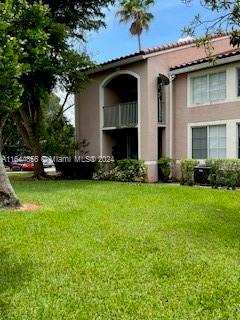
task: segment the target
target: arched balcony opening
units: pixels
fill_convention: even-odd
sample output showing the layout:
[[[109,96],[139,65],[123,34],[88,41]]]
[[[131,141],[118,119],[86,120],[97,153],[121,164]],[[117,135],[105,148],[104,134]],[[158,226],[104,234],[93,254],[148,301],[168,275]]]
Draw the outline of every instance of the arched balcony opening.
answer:
[[[131,158],[138,159],[138,106],[138,78],[131,74],[127,73],[120,73],[107,80],[102,88],[103,92],[102,121],[102,148],[103,155],[112,155],[117,159]]]
[[[138,104],[137,79],[129,74],[122,74],[112,79],[104,88],[104,95],[103,118],[103,127],[106,128],[116,128],[116,129],[132,127],[136,127],[138,123]]]

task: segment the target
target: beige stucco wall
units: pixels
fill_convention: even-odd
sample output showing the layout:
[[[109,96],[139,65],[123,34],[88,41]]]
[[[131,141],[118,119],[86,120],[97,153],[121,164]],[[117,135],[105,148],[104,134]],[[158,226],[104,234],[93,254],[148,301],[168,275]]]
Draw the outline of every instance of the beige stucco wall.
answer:
[[[236,68],[240,68],[240,63],[233,63],[235,64],[230,64],[219,67],[214,67],[193,73],[178,75],[174,81],[174,93],[173,97],[174,101],[174,134],[173,139],[174,143],[174,153],[173,155],[175,159],[181,159],[189,157],[188,143],[189,135],[188,129],[189,125],[203,123],[211,123],[222,121],[227,123],[230,120],[236,120],[237,123],[240,118],[240,100],[237,96],[237,75]],[[189,100],[189,93],[190,89],[189,85],[190,81],[190,77],[206,73],[214,72],[225,70],[227,74],[227,85],[226,100],[223,102],[214,103],[201,106],[191,106]],[[232,136],[233,137],[228,137],[229,140],[237,138]],[[234,157],[234,152],[232,154]]]
[[[75,98],[75,111],[76,137],[77,141],[81,141],[83,139],[87,139],[90,144],[88,150],[90,155],[99,155],[100,153],[99,137],[100,133],[99,122],[100,121],[99,114],[99,83],[102,78],[97,76],[93,79],[91,79],[91,82],[85,86],[85,88],[80,90],[79,94]]]
[[[139,120],[139,158],[146,161],[149,167],[149,176],[151,181],[157,181],[156,170],[156,162],[158,158],[158,137],[157,106],[157,78],[159,73],[169,76],[169,67],[173,66],[201,58],[206,56],[206,51],[202,48],[197,48],[193,45],[187,46],[169,50],[147,56],[145,60],[105,71],[97,73],[91,76],[91,81],[85,88],[80,90],[80,93],[76,97],[76,134],[77,140],[87,139],[90,143],[88,150],[90,155],[100,155],[100,138],[101,134],[100,125],[100,86],[107,77],[125,71],[130,71],[135,73],[139,78],[139,101],[140,105]],[[173,134],[174,143],[173,148],[173,157],[180,158],[186,157],[187,153],[186,147],[187,135],[187,130],[186,126],[189,121],[193,122],[207,118],[213,118],[220,109],[217,105],[211,111],[204,114],[203,110],[189,110],[186,108],[187,92],[187,85],[186,76],[178,76],[174,83],[174,100],[179,102],[174,104],[174,112],[173,117],[174,121]],[[170,149],[170,135],[169,126],[170,122],[169,113],[169,86],[165,86],[166,102],[166,127],[163,134],[163,149],[164,155],[169,155]],[[230,49],[229,38],[217,38],[213,43],[215,48],[215,53],[226,51]],[[106,134],[102,134],[102,155],[111,155],[111,142]],[[236,116],[236,105],[221,109],[223,118],[226,111],[225,117]],[[103,101],[107,104],[117,102],[117,98],[113,94],[108,96],[108,100]]]
[[[123,71],[130,71],[136,74],[140,80],[139,84],[140,86],[139,90],[140,96],[140,109],[141,107],[139,118],[141,122],[145,123],[144,117],[147,112],[148,104],[146,85],[147,81],[147,61],[140,61],[142,62],[132,64],[115,69],[110,69],[104,72],[100,72],[90,76],[91,82],[81,89],[79,93],[76,97],[76,139],[79,141],[85,138],[89,141],[89,154],[94,155],[100,155],[100,86],[109,76],[119,74]],[[107,145],[109,141],[107,135],[103,135],[103,146],[102,155],[111,155],[111,148]],[[116,97],[111,92],[110,96],[108,89],[107,99],[102,103],[110,104],[118,102]],[[140,134],[140,144],[141,148],[140,153],[144,155],[140,158],[143,158],[145,154],[146,144],[144,137]]]
[[[148,106],[152,111],[152,116],[153,130],[156,131],[156,126],[155,119],[157,106],[157,94],[156,85],[157,79],[159,72],[169,77],[169,68],[183,63],[190,62],[194,60],[202,58],[206,56],[206,52],[204,48],[198,48],[192,44],[186,47],[181,47],[177,50],[173,49],[154,56],[151,56],[148,60]],[[169,98],[170,92],[170,86],[165,86],[166,104],[166,128],[164,136],[165,140],[163,142],[163,149],[164,153],[168,156],[170,151],[170,136],[169,127],[170,129],[169,106],[170,102]],[[222,38],[218,38],[213,41],[214,50],[215,54],[232,49],[229,43],[229,37],[224,37]],[[154,158],[156,158],[156,152],[153,151],[156,140],[156,136],[155,134],[149,149],[153,149],[151,153],[155,155]]]

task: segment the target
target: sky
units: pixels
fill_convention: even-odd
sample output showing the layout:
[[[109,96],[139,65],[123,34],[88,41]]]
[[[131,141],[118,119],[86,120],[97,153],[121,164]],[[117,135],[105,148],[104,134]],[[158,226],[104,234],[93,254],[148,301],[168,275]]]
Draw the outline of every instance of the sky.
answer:
[[[194,15],[198,13],[205,17],[209,17],[211,13],[200,5],[200,0],[193,0],[192,5],[188,6],[180,0],[156,0],[155,5],[151,7],[150,11],[154,14],[154,19],[150,25],[149,31],[143,33],[142,38],[142,44],[143,48],[148,48],[157,46],[168,43],[174,42],[183,37],[182,30],[184,26],[189,25]],[[137,37],[131,36],[129,32],[129,24],[119,24],[118,19],[115,15],[119,7],[115,6],[105,10],[107,28],[102,28],[97,32],[88,34],[87,39],[86,49],[91,58],[96,62],[99,63],[115,58],[136,52],[138,49]]]

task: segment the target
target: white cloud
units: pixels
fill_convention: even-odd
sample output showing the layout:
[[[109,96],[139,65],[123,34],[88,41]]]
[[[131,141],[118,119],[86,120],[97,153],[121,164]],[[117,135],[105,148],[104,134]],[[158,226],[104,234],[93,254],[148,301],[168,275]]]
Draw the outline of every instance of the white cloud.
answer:
[[[193,37],[189,36],[186,37],[178,39],[177,43],[178,42],[183,42],[193,40]]]

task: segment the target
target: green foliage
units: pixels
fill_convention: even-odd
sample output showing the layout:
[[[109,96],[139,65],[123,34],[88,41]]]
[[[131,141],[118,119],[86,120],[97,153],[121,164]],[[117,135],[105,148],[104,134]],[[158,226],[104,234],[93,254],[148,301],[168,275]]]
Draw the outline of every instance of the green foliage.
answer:
[[[43,0],[43,3],[49,6],[51,14],[59,25],[66,25],[69,31],[69,36],[77,38],[84,41],[87,31],[91,30],[95,31],[102,27],[106,26],[104,20],[105,16],[104,9],[111,5],[116,1],[112,0],[50,0]],[[34,0],[30,1],[34,3]]]
[[[8,117],[2,132],[2,143],[3,147],[2,154],[12,157],[12,156],[29,155],[31,154],[31,151],[26,147],[22,138],[19,134],[17,128],[16,124],[13,120],[12,118]]]
[[[208,179],[212,186],[212,187],[217,188],[222,186],[226,186],[228,188],[234,189],[237,187],[236,186],[240,185],[240,160],[238,159],[221,159],[219,160],[207,160],[206,163],[207,167],[210,167],[210,174]]]
[[[143,182],[145,178],[146,172],[146,166],[145,166],[143,161],[132,159],[126,159],[122,160],[119,160],[115,162],[111,163],[98,163],[96,167],[96,170],[94,175],[94,179],[97,180],[109,180],[113,181],[132,182]]]
[[[73,157],[77,148],[77,144],[75,142],[75,130],[73,126],[65,117],[61,117],[61,118],[51,123],[47,120],[45,123],[45,130],[43,136],[43,140],[41,141],[43,154],[51,156],[66,156]]]
[[[181,176],[180,183],[183,185],[187,185],[191,186],[194,185],[194,168],[197,166],[198,162],[197,160],[189,159],[184,159],[186,160],[181,160]]]
[[[135,182],[143,182],[145,178],[146,172],[146,168],[144,162],[139,160],[133,159],[126,159],[122,160],[118,160],[117,162],[116,173],[115,172],[116,181]]]
[[[8,39],[12,40],[15,47],[15,60],[13,56],[13,63],[17,58],[20,68],[18,74],[18,84],[22,89],[26,90],[25,83],[21,80],[26,78],[29,74],[34,73],[41,68],[43,70],[49,68],[49,58],[51,55],[52,48],[49,43],[49,30],[52,26],[52,22],[49,17],[49,11],[47,6],[40,3],[35,2],[32,4],[25,0],[13,1],[15,0],[6,0],[1,6],[0,17],[3,22],[8,24],[5,30],[7,40]],[[4,36],[1,33],[1,38]],[[8,15],[6,18],[6,11]],[[5,53],[4,57],[7,57]]]
[[[84,1],[80,0],[66,1],[44,0],[39,3],[33,0],[12,0],[14,4],[13,9],[13,18],[10,25],[10,30],[11,36],[17,39],[22,46],[22,54],[19,61],[30,68],[27,73],[21,76],[19,80],[20,87],[22,91],[20,111],[15,113],[14,117],[25,143],[32,150],[32,154],[37,156],[41,160],[42,146],[45,127],[43,114],[44,112],[42,102],[45,95],[50,94],[55,87],[60,85],[66,90],[67,94],[76,93],[88,79],[85,70],[93,65],[84,50],[76,50],[76,38],[84,40],[85,31],[96,30],[105,24],[103,22],[104,14],[101,10],[107,5],[114,2],[110,0],[88,0]],[[35,167],[35,176],[40,177],[44,174],[43,167],[40,160]],[[55,132],[59,129],[54,127]],[[82,45],[82,42],[77,43]]]
[[[95,171],[93,177],[94,180],[114,180],[113,177],[114,177],[113,172],[115,171],[113,171],[116,167],[116,162],[97,162],[95,167]]]
[[[44,112],[43,121],[43,129],[41,143],[41,149],[43,154],[51,156],[66,156],[73,157],[77,148],[77,145],[75,141],[75,129],[71,123],[67,119],[60,111],[61,107],[60,100],[56,95],[52,94],[45,97],[45,101],[42,101],[42,107]]]
[[[48,43],[49,33],[42,27],[47,24],[48,18],[48,8],[40,3],[29,4],[26,0],[20,0],[16,2],[12,0],[6,0],[0,4],[0,86],[0,112],[12,112],[20,107],[22,103],[22,97],[26,88],[21,79],[25,78],[29,73],[33,72],[40,67],[44,69],[46,64],[46,57],[50,57],[51,49]]]
[[[210,36],[213,34],[218,34],[224,32],[228,32],[230,37],[230,44],[234,47],[239,47],[240,43],[240,7],[239,0],[204,0],[200,2],[204,8],[212,12],[212,18],[207,18],[202,17],[199,13],[195,15],[190,25],[184,28],[184,32],[188,35],[195,37],[198,31],[202,31],[202,27],[205,32],[204,38],[203,36],[200,42],[210,50],[210,54],[213,52],[212,49]],[[194,0],[182,0],[182,2],[187,4],[187,5],[191,4]]]
[[[19,83],[19,79],[23,72],[24,68],[23,64],[20,61],[22,53],[21,41],[11,34],[11,26],[14,19],[13,9],[12,5],[12,1],[6,1],[0,4],[0,69],[0,112],[5,113],[14,110],[20,106],[20,98],[22,94],[23,90],[22,86]]]
[[[159,174],[159,180],[163,181],[167,181],[169,179],[171,171],[171,168],[173,164],[173,160],[171,158],[167,157],[163,157],[158,160]]]
[[[56,95],[52,94],[45,97],[45,100],[41,102],[44,111],[42,127],[41,138],[40,142],[43,154],[51,156],[66,156],[73,157],[75,154],[75,152],[78,147],[75,141],[75,129],[71,123],[67,119],[63,114],[58,115],[61,108],[60,99]],[[31,151],[27,147],[17,129],[16,123],[14,122],[12,118],[9,118],[6,123],[2,134],[4,153],[9,156],[18,155],[30,155]],[[86,142],[82,142],[85,144],[81,147],[87,147]]]

